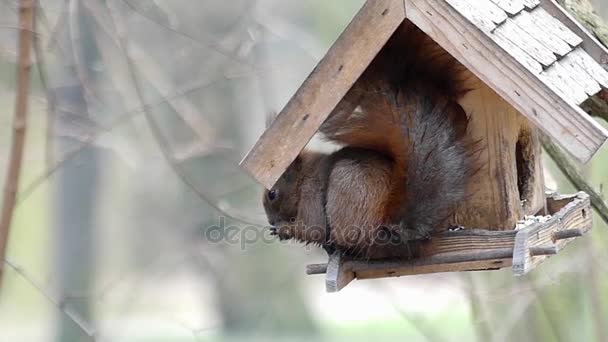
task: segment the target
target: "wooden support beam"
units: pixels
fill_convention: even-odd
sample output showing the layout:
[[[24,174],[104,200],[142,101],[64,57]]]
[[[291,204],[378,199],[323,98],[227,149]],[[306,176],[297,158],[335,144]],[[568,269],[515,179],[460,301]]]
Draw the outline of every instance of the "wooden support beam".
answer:
[[[554,89],[543,82],[496,44],[491,34],[477,29],[460,13],[443,0],[405,0],[407,17],[477,76],[524,115],[533,123],[549,135],[581,162],[587,162],[604,143],[608,138],[608,131],[596,122],[579,107],[561,98]]]
[[[584,193],[579,193],[575,199],[571,201],[558,212],[553,215],[548,221],[540,223],[536,223],[526,228],[518,230],[515,240],[515,246],[513,252],[513,271],[516,276],[524,275],[534,268],[543,261],[552,253],[542,254],[549,251],[545,247],[551,246],[557,249],[561,249],[574,240],[564,238],[564,236],[574,234],[570,230],[574,229],[583,234],[592,228],[592,216],[590,210],[590,203],[589,196]],[[557,199],[563,202],[563,197]],[[563,231],[568,231],[568,233],[560,233]],[[556,237],[562,237],[557,240]]]
[[[553,239],[554,241],[573,238],[579,237],[583,235],[583,232],[579,229],[568,229],[570,230],[565,230],[557,232],[553,234]]]
[[[375,0],[366,2],[346,29],[289,102],[241,163],[242,167],[247,171],[259,182],[267,188],[271,188],[313,136],[328,116],[371,62],[405,18],[404,2],[400,0]]]
[[[338,251],[330,256],[326,271],[326,291],[331,293],[332,292],[338,292],[347,285],[353,280],[355,279],[355,274],[351,271],[349,267],[345,266],[345,262],[347,259],[342,254]]]
[[[520,229],[508,231],[468,230],[441,232],[434,235],[432,239],[421,248],[419,257],[409,260],[354,260],[344,256],[337,252],[330,257],[328,263],[308,265],[307,274],[326,274],[326,285],[328,292],[337,292],[355,279],[370,279],[432,273],[483,270],[493,270],[513,266],[514,275],[525,274],[550,256],[555,255],[568,244],[591,229],[592,225],[589,196],[583,193],[570,196],[551,196],[547,198],[547,207],[553,216],[544,222],[540,220]],[[556,209],[557,213],[550,210]]]
[[[534,247],[530,248],[530,254],[533,256],[540,256],[557,255],[559,250],[556,246],[549,246],[541,247],[543,246],[539,247]]]

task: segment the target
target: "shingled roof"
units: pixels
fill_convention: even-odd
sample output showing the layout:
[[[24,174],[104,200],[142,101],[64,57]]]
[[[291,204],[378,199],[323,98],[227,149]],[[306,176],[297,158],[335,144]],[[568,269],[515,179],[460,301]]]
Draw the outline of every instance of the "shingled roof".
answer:
[[[561,96],[573,103],[579,105],[608,86],[608,72],[582,48],[583,39],[546,11],[538,0],[447,0],[453,7],[478,28],[488,34],[497,44]]]
[[[608,74],[601,64],[608,61],[608,51],[552,0],[368,0],[335,43],[242,162],[242,167],[267,188],[271,187],[317,131],[322,123],[340,103],[350,89],[398,27],[406,20],[411,21],[524,116],[580,161],[587,162],[608,139],[608,132],[579,106],[590,97],[608,88]]]

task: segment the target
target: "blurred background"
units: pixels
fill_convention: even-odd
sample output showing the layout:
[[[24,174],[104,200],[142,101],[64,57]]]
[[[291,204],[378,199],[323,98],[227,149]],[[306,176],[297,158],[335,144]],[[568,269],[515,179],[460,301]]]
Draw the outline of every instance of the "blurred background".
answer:
[[[35,23],[36,40],[25,159],[0,293],[0,341],[136,341],[357,341],[405,339],[413,341],[608,341],[608,254],[606,250],[608,229],[598,216],[592,232],[524,278],[513,278],[510,270],[456,274],[441,274],[356,282],[336,294],[325,294],[323,276],[305,276],[305,264],[326,261],[325,251],[273,240],[263,226],[266,222],[260,199],[262,188],[236,166],[264,129],[266,117],[280,110],[360,7],[363,0],[198,0],[41,0]],[[17,0],[0,0],[0,177],[3,181],[12,131],[17,43]],[[600,192],[608,178],[608,152],[606,148],[582,171]],[[549,159],[545,160],[549,185],[563,193],[576,192]],[[597,11],[608,18],[608,5],[602,0],[596,0]]]

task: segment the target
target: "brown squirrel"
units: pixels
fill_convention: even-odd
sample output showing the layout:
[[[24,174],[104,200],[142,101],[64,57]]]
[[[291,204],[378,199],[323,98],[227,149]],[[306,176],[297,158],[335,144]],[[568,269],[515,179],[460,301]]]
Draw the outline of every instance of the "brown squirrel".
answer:
[[[427,240],[435,229],[448,227],[456,205],[466,199],[468,182],[476,170],[474,157],[478,149],[467,134],[468,117],[457,101],[467,92],[462,77],[463,67],[414,25],[406,23],[402,25],[338,106],[319,129],[331,141],[344,145],[339,151],[329,154],[303,151],[290,166],[274,187],[264,193],[264,205],[273,234],[282,239],[291,239],[323,246],[329,252],[336,249],[353,256],[362,258],[413,257],[418,241]]]

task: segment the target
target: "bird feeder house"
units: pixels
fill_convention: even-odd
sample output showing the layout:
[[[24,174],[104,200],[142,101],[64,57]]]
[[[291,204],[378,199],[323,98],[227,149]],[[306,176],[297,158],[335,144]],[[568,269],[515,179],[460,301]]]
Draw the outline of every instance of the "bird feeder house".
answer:
[[[568,196],[545,193],[541,156],[540,134],[544,134],[582,163],[588,162],[608,138],[608,132],[580,107],[587,101],[607,99],[608,73],[603,67],[608,61],[608,52],[557,4],[550,0],[368,0],[303,84],[241,163],[242,167],[267,188],[271,188],[317,131],[323,122],[344,100],[348,92],[390,38],[399,32],[400,25],[411,22],[466,68],[470,91],[460,103],[470,116],[470,134],[486,146],[480,157],[483,167],[475,179],[470,199],[458,207],[454,219],[463,230],[437,232],[420,249],[419,255],[409,260],[355,260],[335,252],[326,264],[308,265],[308,274],[326,274],[327,291],[338,291],[353,280],[442,272],[500,269],[511,266],[515,275],[523,275],[593,227],[589,196],[584,193]]]

